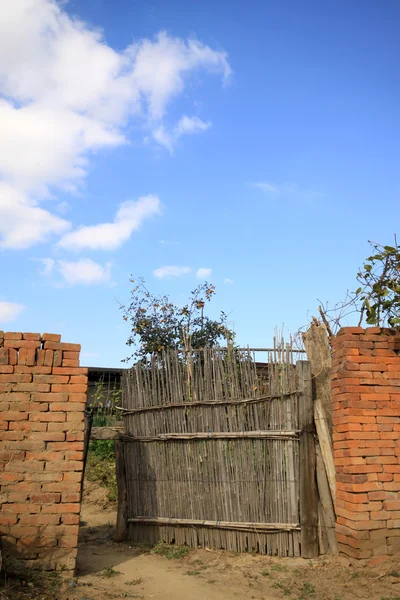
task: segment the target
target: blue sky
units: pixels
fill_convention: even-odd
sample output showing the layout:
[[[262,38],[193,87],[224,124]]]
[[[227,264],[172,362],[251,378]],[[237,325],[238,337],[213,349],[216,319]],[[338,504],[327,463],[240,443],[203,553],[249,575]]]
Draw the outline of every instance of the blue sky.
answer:
[[[391,244],[399,218],[399,180],[400,98],[398,59],[400,6],[397,1],[283,1],[217,2],[98,0],[72,0],[62,5],[46,0],[3,0],[0,4],[0,256],[1,271],[0,329],[62,333],[64,341],[82,343],[82,364],[117,367],[126,354],[127,324],[123,322],[117,303],[129,300],[130,275],[143,276],[154,293],[166,293],[181,303],[204,276],[196,277],[197,269],[207,269],[217,291],[211,314],[226,310],[241,344],[270,346],[276,325],[293,334],[317,312],[318,300],[334,302],[343,299],[347,288],[354,289],[357,269],[369,251],[367,239]]]

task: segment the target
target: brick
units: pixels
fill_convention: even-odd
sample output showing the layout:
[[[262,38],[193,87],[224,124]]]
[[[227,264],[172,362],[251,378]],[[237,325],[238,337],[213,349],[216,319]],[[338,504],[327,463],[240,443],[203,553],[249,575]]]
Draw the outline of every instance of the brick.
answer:
[[[56,350],[55,352],[54,350],[53,361],[53,367],[60,367],[62,364],[63,355],[62,351],[58,350]]]
[[[13,441],[23,440],[25,436],[24,435],[21,431],[2,431],[1,436],[1,440],[4,441],[12,440]]]
[[[50,387],[52,388],[52,392],[67,393],[83,393],[87,392],[87,384],[54,384]]]
[[[34,504],[32,500],[31,502],[19,503],[15,503],[4,505],[3,508],[6,507],[6,509],[12,513],[16,513],[17,514],[21,513],[23,514],[27,513],[34,514],[40,513],[41,509],[41,504]]]
[[[15,441],[9,441],[4,444],[7,449],[12,449],[26,451],[35,451],[37,452],[45,450],[45,443],[42,441],[32,441],[30,438],[29,440]]]
[[[82,471],[83,467],[82,461],[63,460],[65,461],[55,461],[46,463],[46,471],[50,472],[54,471],[57,472],[78,471]]]
[[[34,365],[36,366],[30,366],[16,365],[15,367],[11,367],[15,373],[21,373],[42,374],[50,374],[51,372],[51,367],[40,366]]]
[[[385,500],[383,504],[384,509],[388,511],[395,511],[400,510],[400,501],[395,501]]]
[[[71,412],[67,413],[67,422],[83,422],[84,420],[84,414],[81,410],[80,412]],[[59,413],[54,413],[57,414],[61,414]]]
[[[67,384],[69,381],[69,376],[55,375],[46,375],[42,374],[44,375],[33,375],[33,383],[55,384]]]
[[[62,422],[66,420],[66,417],[64,413],[48,412],[42,413],[44,412],[39,412],[37,413],[31,413],[30,416],[30,420],[35,421],[48,422],[52,421],[53,422]]]
[[[55,482],[62,481],[62,477],[63,477],[62,473],[41,472],[39,473],[30,473],[25,475],[25,480],[31,482],[38,482],[42,484],[45,482]],[[36,490],[40,492],[40,489]]]
[[[50,442],[65,441],[66,437],[66,433],[53,431],[51,432],[44,432],[32,433],[30,436],[31,439]]]
[[[78,502],[76,503],[68,503],[50,504],[46,504],[42,506],[42,513],[49,513],[53,514],[55,513],[59,514],[61,513],[65,514],[66,513],[70,513],[79,514],[80,510],[80,503]]]
[[[28,418],[28,413],[19,411],[6,411],[0,413],[0,420],[9,421],[18,421],[27,420]]]
[[[6,383],[4,382],[13,383],[27,383],[32,382],[32,375],[26,374],[15,373],[11,373],[9,374],[0,374],[0,383]]]
[[[71,482],[62,481],[58,482],[54,482],[48,483],[43,484],[42,489],[43,492],[62,493],[71,494],[80,492],[80,484],[77,482]]]
[[[9,364],[2,365],[1,362],[1,358],[0,361],[0,373],[3,374],[9,374],[14,372],[14,368],[16,368],[12,365],[7,365]],[[0,351],[2,350],[0,347]]]
[[[86,403],[87,399],[87,397],[86,393],[70,393],[68,396],[68,401],[73,403],[77,402],[78,403]]]
[[[10,422],[9,426],[9,430],[14,431],[29,431],[27,432],[36,431],[47,431],[47,424],[45,423],[26,421],[18,421],[16,422]]]
[[[44,344],[44,348],[46,349],[59,350],[75,352],[80,352],[81,348],[81,344],[75,344],[59,342],[49,341],[46,340]]]
[[[40,342],[39,342],[32,340],[17,340],[5,339],[4,342],[4,347],[6,348],[23,349],[39,349],[40,347]]]
[[[8,367],[9,359],[9,353],[8,349],[2,348],[0,348],[0,365],[7,365]]]
[[[33,525],[37,526],[44,525],[51,525],[49,524],[58,525],[60,522],[60,516],[56,514],[40,514],[36,515],[21,515],[18,522],[22,525]]]
[[[67,514],[62,515],[62,523],[66,524],[67,525],[79,525],[79,516],[80,515],[76,514],[69,513]]]
[[[82,474],[81,472],[65,472],[63,475],[63,481],[70,482],[81,482]]]
[[[31,497],[31,501],[35,503],[43,504],[54,503],[59,503],[61,499],[61,494],[59,493],[40,493],[38,494],[32,494]]]
[[[66,402],[68,403],[51,403],[50,406],[50,410],[53,411],[78,412],[80,412],[83,414],[85,410],[86,403],[70,403]]]
[[[4,332],[4,339],[7,340],[22,340],[22,333],[20,332]]]
[[[5,471],[9,471],[14,472],[21,473],[38,472],[43,471],[44,462],[38,461],[12,461],[5,464]]]
[[[71,368],[67,367],[54,367],[53,369],[53,373],[56,374],[63,375],[67,374],[72,375],[87,375],[88,373],[88,368],[86,367]]]
[[[83,430],[80,432],[70,433],[66,433],[66,441],[73,441],[71,442],[78,441],[83,441],[84,439],[84,434]]]
[[[12,391],[19,392],[49,392],[50,390],[50,385],[48,384],[25,383],[16,383],[18,384],[13,384]]]
[[[80,501],[80,494],[79,492],[71,493],[66,493],[62,494],[61,499],[61,503],[79,503]]]
[[[62,366],[67,367],[75,368],[79,367],[80,363],[79,360],[73,360],[63,359],[62,364]]]
[[[42,336],[42,341],[45,342],[57,342],[57,343],[61,341],[61,335],[59,334],[44,333]]]
[[[48,450],[55,451],[68,451],[66,450],[82,451],[83,449],[83,442],[56,442],[52,443],[49,443],[47,446]]]
[[[53,366],[53,362],[54,354],[53,350],[49,350],[47,348],[44,352],[44,365],[47,366]]]
[[[389,519],[387,522],[387,528],[390,529],[400,529],[400,518],[396,518],[398,519]]]
[[[353,336],[355,334],[364,334],[364,329],[361,327],[356,326],[358,327],[342,327],[337,334],[338,339],[340,343],[344,335],[349,335]]]
[[[41,452],[27,452],[26,455],[26,459],[28,460],[57,461],[63,460],[65,457],[65,453],[55,452],[50,452],[46,450],[47,451]]]
[[[355,512],[347,510],[337,505],[336,508],[336,514],[341,517],[343,517],[352,521],[365,521],[369,519],[370,514],[368,511],[360,512]]]
[[[17,365],[18,359],[18,355],[17,351],[13,348],[9,348],[8,361],[10,365]]]
[[[58,393],[57,394],[53,393],[32,393],[31,395],[31,399],[36,402],[66,402],[68,399],[68,394]]]
[[[26,340],[30,340],[41,341],[41,337],[40,333],[31,333],[25,332],[23,333],[22,334],[22,339]]]
[[[24,460],[25,456],[25,453],[21,451],[11,450],[0,450],[0,462],[15,460],[20,461]]]
[[[63,359],[74,360],[79,360],[79,354],[81,353],[77,352],[65,351],[63,353]]]

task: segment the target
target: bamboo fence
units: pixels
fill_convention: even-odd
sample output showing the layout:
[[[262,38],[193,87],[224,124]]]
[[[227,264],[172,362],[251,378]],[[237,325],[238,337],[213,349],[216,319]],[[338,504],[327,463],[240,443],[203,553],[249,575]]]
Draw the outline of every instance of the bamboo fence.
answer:
[[[268,354],[268,363],[261,368],[249,350],[207,349],[194,353],[167,352],[136,365],[123,375],[122,415],[124,419],[123,448],[126,506],[125,517],[128,524],[128,539],[135,543],[151,543],[162,542],[282,556],[299,556],[301,552],[301,524],[300,505],[302,493],[300,479],[301,427],[299,409],[302,394],[290,346],[281,344]]]

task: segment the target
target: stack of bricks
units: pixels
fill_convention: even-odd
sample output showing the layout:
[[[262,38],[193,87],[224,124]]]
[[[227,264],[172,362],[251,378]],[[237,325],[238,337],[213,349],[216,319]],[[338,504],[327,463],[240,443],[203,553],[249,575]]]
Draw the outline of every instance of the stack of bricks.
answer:
[[[83,465],[84,418],[87,388],[87,369],[79,367],[80,344],[61,343],[61,335],[28,333],[0,332],[0,533],[4,554],[14,561],[28,567],[74,571],[76,562],[80,506],[80,493]]]
[[[341,330],[334,341],[333,353],[332,402],[334,452],[337,486],[336,512],[337,516],[337,537],[340,551],[355,558],[368,559],[373,565],[400,551],[400,355],[400,332],[376,327],[364,329],[359,327],[348,327]]]

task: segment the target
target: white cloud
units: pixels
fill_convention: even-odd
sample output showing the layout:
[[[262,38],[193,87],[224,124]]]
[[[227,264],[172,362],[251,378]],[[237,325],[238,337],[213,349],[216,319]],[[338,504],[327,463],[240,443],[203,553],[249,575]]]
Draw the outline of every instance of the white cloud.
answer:
[[[186,274],[189,274],[191,271],[190,267],[182,266],[163,266],[153,271],[153,274],[156,278],[161,279],[176,277],[179,277]]]
[[[179,121],[176,127],[176,132],[178,136],[184,135],[185,134],[189,134],[207,130],[211,126],[211,122],[204,122],[199,118],[195,116],[191,117],[184,115]]]
[[[212,269],[210,268],[199,268],[196,272],[196,277],[199,279],[206,279],[212,276]]]
[[[47,240],[51,235],[60,234],[67,230],[71,226],[68,222],[60,217],[52,214],[48,211],[38,206],[35,201],[30,199],[26,195],[10,185],[0,182],[0,247],[14,249],[22,249],[27,248],[38,242]]]
[[[159,199],[155,194],[142,197],[135,201],[128,201],[121,204],[118,210],[113,223],[106,223],[90,226],[81,226],[76,231],[70,232],[63,236],[58,244],[61,247],[77,251],[87,248],[94,250],[115,250],[128,240],[133,231],[137,231],[145,220],[161,212],[161,204]]]
[[[268,194],[278,194],[280,191],[278,186],[274,184],[272,184],[268,182],[254,182],[250,184],[253,187],[261,189],[264,192]]]
[[[164,122],[172,100],[183,92],[189,76],[199,70],[220,75],[226,84],[231,72],[226,53],[212,48],[194,39],[183,40],[161,32],[152,39],[139,39],[122,51],[116,51],[107,44],[102,34],[81,21],[68,15],[60,0],[0,0],[0,178],[3,188],[0,194],[0,243],[7,248],[25,248],[64,232],[69,226],[68,222],[40,207],[38,203],[59,188],[73,192],[82,184],[87,172],[89,159],[99,150],[110,149],[128,142],[129,120],[134,118],[152,134],[162,128],[169,129]],[[179,135],[207,128],[208,124],[194,118],[181,117],[177,126]],[[10,195],[19,196],[18,209],[12,212]],[[169,143],[159,135],[164,145]]]
[[[24,306],[20,304],[11,302],[4,301],[0,301],[0,322],[7,322],[15,320],[20,315],[24,308]]]
[[[61,260],[57,262],[56,268],[65,282],[71,285],[95,285],[110,282],[111,276],[111,264],[109,261],[104,267],[90,259],[84,259],[84,258],[77,261],[67,261]]]
[[[288,182],[280,184],[260,181],[261,182],[253,182],[249,184],[252,187],[258,188],[268,195],[281,196],[291,196],[291,197],[304,202],[310,202],[323,198],[323,194],[316,190],[309,188],[304,188],[294,183],[288,183]]]
[[[180,244],[181,243],[177,241],[165,240],[160,240],[157,242],[161,245],[167,246],[169,245],[173,245],[175,246]]]
[[[41,274],[45,276],[51,275],[55,266],[56,262],[54,259],[50,258],[44,258],[39,261],[43,264],[43,269],[41,270]]]
[[[230,278],[225,278],[224,280],[224,284],[234,284],[234,281]]]
[[[175,145],[179,138],[183,135],[198,133],[206,130],[211,126],[211,122],[204,122],[198,117],[189,117],[185,115],[178,121],[176,126],[169,132],[164,125],[161,125],[153,131],[153,137],[157,143],[168,149],[170,153],[172,153]]]

